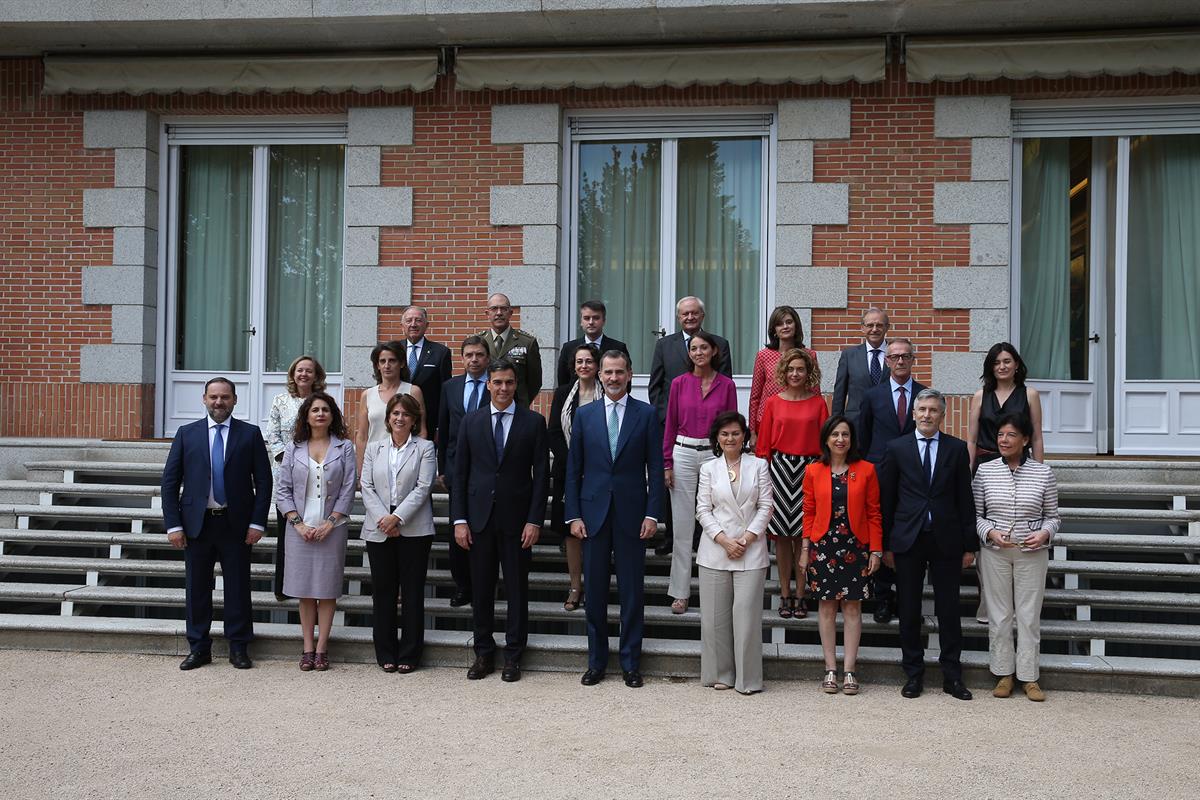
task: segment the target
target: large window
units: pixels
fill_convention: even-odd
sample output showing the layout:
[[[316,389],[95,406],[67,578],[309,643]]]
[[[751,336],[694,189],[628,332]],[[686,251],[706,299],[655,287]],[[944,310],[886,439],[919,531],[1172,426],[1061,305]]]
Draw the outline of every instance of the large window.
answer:
[[[608,305],[607,331],[629,344],[636,373],[648,373],[657,332],[675,330],[674,305],[676,298],[694,294],[706,302],[705,328],[729,339],[736,373],[749,373],[761,339],[763,290],[765,284],[766,172],[769,125],[758,114],[752,122],[738,121],[715,132],[699,119],[689,131],[654,132],[655,119],[642,120],[653,135],[638,135],[632,122],[628,131],[615,134],[611,120],[601,132],[578,131],[573,138],[572,250],[575,302],[598,297]]]

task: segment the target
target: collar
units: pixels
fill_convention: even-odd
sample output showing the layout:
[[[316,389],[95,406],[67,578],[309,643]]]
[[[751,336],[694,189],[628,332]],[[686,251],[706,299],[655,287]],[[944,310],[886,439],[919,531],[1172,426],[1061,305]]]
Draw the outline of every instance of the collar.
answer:
[[[887,341],[885,339],[877,348],[872,346],[868,340],[864,339],[864,346],[869,356],[873,350],[877,349],[881,351],[881,361],[883,360],[882,356],[886,354]]]
[[[473,376],[468,372],[464,372],[464,382],[468,383],[472,381],[482,381],[486,383],[486,370],[482,372],[477,376]]]
[[[511,415],[515,414],[515,409],[516,405],[515,400],[504,410],[499,409],[492,403],[489,404],[490,408],[490,414],[493,415],[500,413]]]
[[[414,436],[410,433],[403,444],[397,446],[391,438],[390,433],[387,441],[388,441],[390,449],[394,451],[402,450],[412,442]]]
[[[911,396],[913,389],[912,385],[914,380],[910,377],[903,385],[908,395]],[[901,385],[896,382],[895,379],[889,376],[889,380],[891,387],[891,391],[894,395]]]
[[[597,338],[593,339],[589,339],[586,333],[583,337],[583,344],[595,345],[600,346],[602,342],[604,337],[603,332]]]
[[[502,332],[497,332],[493,329],[489,328],[488,335],[494,339],[497,335],[503,340],[507,340],[512,330],[511,326],[505,328]]]
[[[407,347],[415,347],[419,350],[424,349],[426,342],[426,340],[424,336],[416,342],[412,342],[406,339]]]
[[[218,423],[214,421],[211,417],[206,415],[207,429],[210,430],[214,427],[219,425],[224,427],[229,430],[230,427],[230,420],[228,417],[224,423]]]
[[[940,443],[940,437],[941,431],[935,431],[934,435],[931,437],[935,443]],[[915,430],[914,433],[916,440],[919,442],[926,438],[921,434],[919,430]]]
[[[629,395],[626,393],[620,398],[616,400],[611,399],[606,393],[604,396],[605,406],[606,412],[615,405],[625,409]]]

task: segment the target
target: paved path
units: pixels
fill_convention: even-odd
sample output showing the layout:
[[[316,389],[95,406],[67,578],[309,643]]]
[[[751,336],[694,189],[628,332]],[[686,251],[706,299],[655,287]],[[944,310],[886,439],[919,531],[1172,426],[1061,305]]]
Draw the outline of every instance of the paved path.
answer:
[[[328,673],[300,673],[291,662],[259,661],[253,671],[236,672],[223,660],[189,674],[178,671],[176,657],[0,651],[0,798],[29,798],[580,798],[863,798],[1144,798],[1189,800],[1200,795],[1195,775],[1200,701],[1057,692],[1039,706],[1017,696],[1001,702],[980,687],[969,704],[933,692],[915,701],[901,699],[896,687],[866,687],[858,697],[824,696],[814,684],[771,683],[764,694],[748,697],[701,688],[697,682],[648,678],[646,688],[632,691],[613,678],[590,690],[563,673],[530,673],[518,684],[503,684],[498,677],[468,683],[463,670],[427,669],[409,676],[389,675],[367,665],[336,665]]]

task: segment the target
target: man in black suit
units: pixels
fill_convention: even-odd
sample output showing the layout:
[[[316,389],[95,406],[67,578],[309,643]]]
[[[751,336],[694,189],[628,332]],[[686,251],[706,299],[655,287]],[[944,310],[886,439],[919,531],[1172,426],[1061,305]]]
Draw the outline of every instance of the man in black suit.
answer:
[[[452,479],[451,510],[457,544],[469,551],[472,583],[475,661],[468,671],[468,679],[481,679],[495,670],[494,602],[498,565],[503,567],[507,606],[503,680],[510,683],[521,678],[520,659],[528,639],[528,576],[533,546],[537,541],[545,518],[548,489],[548,444],[545,417],[516,404],[517,376],[512,362],[502,359],[490,363],[487,372],[491,403],[465,416],[459,433]]]
[[[878,467],[883,460],[886,446],[892,440],[911,433],[915,428],[912,408],[913,398],[926,387],[912,379],[911,374],[915,359],[915,351],[910,339],[898,338],[888,343],[886,359],[890,372],[882,382],[865,393],[858,408],[859,416],[856,428],[858,433],[860,451],[866,459]],[[895,571],[885,564],[872,576],[873,594],[875,599],[874,620],[881,624],[887,624],[893,617],[895,609]]]
[[[272,477],[268,453],[259,427],[230,417],[237,400],[233,382],[221,376],[207,381],[202,399],[208,411],[206,418],[183,426],[176,432],[161,478],[163,516],[170,544],[185,551],[186,621],[190,653],[179,666],[186,671],[211,663],[214,567],[218,561],[222,567],[224,590],[224,634],[229,644],[229,661],[238,670],[253,666],[246,649],[253,636],[250,577],[250,549],[262,537],[272,496]]]
[[[959,593],[962,570],[971,566],[979,548],[968,451],[964,441],[939,431],[947,408],[942,393],[926,388],[918,393],[913,405],[915,432],[888,442],[880,472],[880,488],[884,533],[884,560],[894,566],[896,573],[901,646],[906,682],[901,692],[905,698],[917,698],[923,691],[924,656],[921,635],[923,585],[927,569],[934,592],[944,692],[964,701],[973,697],[963,682],[960,658],[962,643]]]
[[[436,442],[436,427],[439,423],[442,385],[451,377],[452,371],[450,351],[445,345],[425,339],[425,334],[429,324],[426,310],[418,306],[409,306],[403,313],[402,322],[406,335],[405,363],[407,367],[410,382],[419,387],[423,397],[428,438]]]
[[[556,374],[556,387],[575,381],[574,358],[576,348],[582,344],[594,344],[601,354],[612,349],[628,354],[628,348],[625,343],[605,335],[603,329],[606,322],[606,306],[601,300],[587,300],[580,305],[580,326],[584,333],[583,336],[566,342],[562,347],[558,358]]]
[[[863,343],[842,350],[837,368],[832,398],[832,411],[834,415],[843,414],[852,420],[856,420],[863,395],[871,388],[885,381],[889,372],[889,366],[886,361],[886,334],[890,327],[890,322],[886,313],[877,307],[870,307],[861,316],[861,325],[864,336]]]
[[[443,385],[438,428],[437,451],[439,479],[452,492],[457,440],[462,421],[466,415],[490,403],[490,394],[487,387],[486,373],[488,362],[488,349],[483,339],[476,334],[465,338],[461,346],[461,356],[465,373],[451,378]],[[469,556],[452,535],[449,546],[449,563],[456,590],[450,602],[451,607],[459,607],[472,603],[471,578]]]

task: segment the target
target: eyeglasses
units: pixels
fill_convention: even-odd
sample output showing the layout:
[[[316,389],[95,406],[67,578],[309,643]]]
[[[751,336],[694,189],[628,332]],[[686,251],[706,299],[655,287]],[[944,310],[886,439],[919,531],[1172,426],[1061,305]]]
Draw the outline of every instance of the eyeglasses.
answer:
[[[502,306],[495,305],[491,306],[488,306],[488,311],[493,312],[511,311],[512,307],[510,306]]]
[[[907,354],[890,354],[886,356],[886,360],[891,361],[911,361],[915,358],[914,354],[909,353]]]

